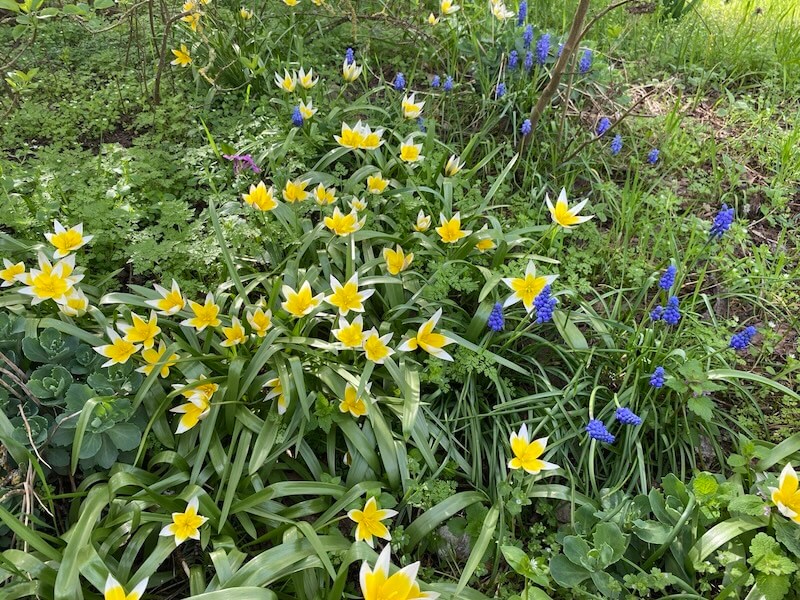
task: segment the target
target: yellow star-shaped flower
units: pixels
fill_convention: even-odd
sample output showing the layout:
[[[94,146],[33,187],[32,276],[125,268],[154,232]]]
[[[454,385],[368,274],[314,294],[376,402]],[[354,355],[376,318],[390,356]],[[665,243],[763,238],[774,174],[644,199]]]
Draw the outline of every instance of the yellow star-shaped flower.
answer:
[[[172,523],[164,527],[159,534],[162,536],[174,536],[176,546],[188,539],[200,540],[199,528],[209,519],[198,514],[199,500],[195,495],[187,504],[186,510],[182,513],[172,513]]]
[[[411,351],[420,348],[435,357],[448,361],[453,361],[453,357],[442,348],[454,342],[454,340],[434,331],[434,329],[442,315],[442,310],[441,308],[436,311],[432,317],[420,326],[416,335],[409,338],[398,347],[398,351]]]
[[[282,304],[283,309],[296,318],[300,318],[309,314],[321,304],[325,295],[321,293],[313,297],[309,282],[305,281],[302,285],[300,289],[296,291],[286,284],[282,288],[282,292],[286,300]]]
[[[537,276],[534,261],[529,261],[523,278],[504,278],[503,281],[507,286],[513,290],[513,294],[504,303],[505,307],[515,304],[517,302],[522,301],[526,311],[530,313],[534,307],[534,299],[541,293],[545,286],[550,285],[557,279],[557,275],[541,276]]]
[[[562,227],[568,229],[575,225],[588,221],[593,217],[592,215],[586,216],[580,216],[579,213],[588,201],[587,198],[570,209],[567,201],[566,190],[562,189],[554,207],[548,195],[546,195],[546,204],[551,215],[553,222]]]
[[[545,451],[547,443],[547,436],[530,442],[526,424],[523,424],[518,432],[511,432],[510,443],[513,455],[513,457],[508,464],[509,469],[522,469],[531,474],[537,474],[542,471],[558,469],[558,465],[541,460],[540,457]]]
[[[391,540],[391,536],[386,526],[381,521],[395,516],[398,512],[388,509],[379,509],[375,498],[371,497],[367,502],[363,510],[349,510],[348,517],[357,524],[355,532],[355,537],[356,541],[366,541],[372,548],[374,545],[374,538],[377,537],[388,541]],[[384,598],[396,598],[406,600],[412,600],[410,596],[402,595],[388,596]]]
[[[331,275],[330,280],[331,288],[333,293],[324,299],[327,303],[338,308],[341,315],[346,316],[350,311],[359,312],[364,312],[363,302],[373,295],[374,289],[359,291],[358,276],[356,272],[345,284],[341,284],[337,278]]]

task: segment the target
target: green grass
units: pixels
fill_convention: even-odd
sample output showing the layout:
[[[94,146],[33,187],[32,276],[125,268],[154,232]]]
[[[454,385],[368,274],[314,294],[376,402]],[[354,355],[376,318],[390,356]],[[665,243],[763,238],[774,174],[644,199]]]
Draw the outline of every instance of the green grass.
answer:
[[[453,363],[400,352],[386,366],[362,366],[356,353],[334,349],[328,341],[332,324],[315,316],[296,322],[281,315],[265,341],[230,352],[214,337],[162,320],[168,346],[183,357],[169,381],[62,360],[75,382],[101,388],[88,372],[107,378],[110,401],[91,400],[75,414],[75,446],[59,449],[58,473],[43,469],[9,394],[0,395],[0,435],[7,446],[9,482],[24,476],[55,517],[29,507],[13,493],[0,503],[0,575],[13,581],[13,597],[75,598],[102,586],[108,571],[130,583],[149,576],[158,597],[357,598],[356,565],[375,553],[352,540],[346,513],[372,494],[400,512],[392,525],[394,564],[423,560],[421,578],[450,598],[512,597],[529,585],[567,599],[578,593],[542,568],[565,547],[564,534],[591,537],[601,523],[619,525],[635,546],[615,569],[616,582],[635,574],[646,590],[659,590],[659,575],[640,571],[641,557],[672,575],[666,585],[695,599],[730,588],[748,592],[715,552],[720,547],[745,561],[748,531],[760,526],[793,553],[791,543],[750,514],[727,509],[731,497],[765,492],[762,480],[796,452],[800,281],[797,189],[800,184],[800,3],[704,1],[676,22],[656,11],[630,15],[624,7],[604,16],[581,44],[595,50],[592,73],[567,75],[560,94],[519,156],[520,129],[554,65],[537,66],[529,80],[505,69],[521,30],[496,26],[481,7],[467,7],[433,31],[418,18],[433,6],[349,2],[296,14],[277,2],[259,8],[250,23],[236,16],[237,4],[214,0],[197,35],[178,25],[165,47],[192,44],[193,68],[166,67],[158,106],[151,102],[163,16],[156,12],[154,38],[146,11],[104,33],[86,34],[116,21],[113,12],[77,22],[61,17],[36,21],[37,40],[12,68],[20,71],[0,106],[5,121],[0,137],[1,256],[28,261],[56,217],[96,236],[78,257],[94,309],[83,319],[53,318],[46,305],[27,308],[13,289],[0,297],[5,314],[22,316],[0,342],[25,372],[47,363],[22,350],[47,325],[96,345],[108,324],[145,311],[153,282],[178,281],[189,299],[215,292],[225,321],[262,297],[278,315],[281,286],[310,281],[316,293],[357,271],[376,290],[364,319],[399,340],[442,306],[441,327],[456,340]],[[250,153],[276,188],[301,175],[360,197],[367,171],[379,169],[398,184],[381,199],[371,197],[365,228],[351,243],[330,237],[313,202],[258,215],[238,200],[256,176],[233,177],[221,153]],[[492,334],[485,325],[493,305],[509,294],[501,277],[518,277],[533,254],[540,272],[557,274],[555,323],[532,325],[519,308],[506,311],[506,331]],[[114,399],[128,398],[142,442],[109,470],[87,463],[84,436],[127,418],[113,413]],[[209,417],[190,433],[175,436],[171,385],[202,373],[222,385]],[[470,230],[486,224],[498,247],[482,255],[409,229],[420,209],[434,218],[460,210]],[[313,66],[324,83],[308,93],[321,112],[300,130],[289,126],[292,101],[274,90],[272,74],[287,64]],[[556,478],[534,481],[508,469],[508,436],[525,422],[535,437],[549,436],[548,459],[562,466]],[[156,532],[195,493],[209,521],[198,544],[176,555]],[[398,95],[389,84],[403,70],[410,89],[427,92],[431,75],[455,75],[455,91],[425,95],[425,132],[397,114]],[[387,146],[373,154],[342,153],[331,141],[341,124],[361,119],[387,127]],[[563,187],[573,201],[588,196],[591,222],[556,234],[543,202]],[[648,314],[668,297],[656,282],[668,264],[676,264],[683,317],[676,329],[649,322]],[[557,39],[569,26],[576,3],[530,2],[530,21]],[[590,416],[611,423],[617,405],[630,407],[646,421],[638,429],[614,425],[614,446],[589,440],[584,429]],[[369,379],[377,408],[359,423],[337,409],[346,382],[364,391]],[[397,243],[415,251],[414,265],[396,281],[380,269],[382,247]],[[413,171],[394,160],[391,148],[412,133],[424,146],[425,162]],[[708,224],[723,203],[736,209],[737,222],[720,242],[708,242]],[[351,45],[366,71],[355,85],[339,88],[342,54]],[[279,417],[260,385],[276,376],[292,400],[288,414]],[[730,335],[748,325],[758,326],[758,341],[742,354],[727,349]],[[611,133],[589,143],[599,117],[618,118],[649,93]],[[705,497],[690,482],[711,470],[724,488]],[[467,160],[466,172],[450,180],[439,176],[452,152]],[[46,430],[66,409],[55,404],[41,409],[36,425]],[[661,391],[647,383],[657,365],[672,376]],[[3,16],[0,45],[16,48],[10,20]],[[615,133],[623,135],[623,152],[612,157],[608,143]],[[523,564],[510,563],[508,544],[524,553]],[[661,151],[657,165],[645,164],[651,147]],[[595,597],[614,597],[593,578]],[[494,99],[495,84],[508,83],[506,97]],[[725,535],[700,539],[715,523]]]

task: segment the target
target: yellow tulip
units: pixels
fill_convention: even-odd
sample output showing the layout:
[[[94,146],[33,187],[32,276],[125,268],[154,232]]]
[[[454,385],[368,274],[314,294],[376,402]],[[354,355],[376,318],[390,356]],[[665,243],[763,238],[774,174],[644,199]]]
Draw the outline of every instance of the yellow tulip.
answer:
[[[391,540],[391,536],[386,526],[381,521],[397,515],[396,511],[388,509],[379,509],[375,498],[371,497],[366,503],[363,510],[349,510],[348,517],[357,524],[355,532],[355,537],[356,541],[365,541],[372,547],[374,547],[374,538],[377,537],[388,541]],[[392,595],[390,596],[380,596],[380,598],[400,598],[407,599],[405,596]]]
[[[562,227],[567,229],[573,226],[590,220],[593,216],[580,216],[579,213],[588,201],[588,199],[582,201],[570,209],[567,201],[566,190],[562,189],[554,207],[548,195],[546,195],[546,204],[551,215],[553,222]]]
[[[454,342],[454,340],[434,331],[434,329],[442,315],[442,310],[441,308],[436,311],[432,317],[420,326],[416,335],[409,338],[398,347],[398,351],[412,351],[420,348],[435,357],[443,360],[450,361],[454,359],[442,348]]]
[[[198,514],[199,500],[195,495],[187,504],[186,510],[182,513],[172,513],[172,523],[164,527],[159,534],[162,536],[174,536],[176,546],[188,539],[200,540],[199,528],[209,519]]]
[[[514,457],[509,461],[508,466],[511,469],[522,469],[531,474],[537,474],[542,471],[558,469],[558,465],[541,460],[540,457],[545,451],[547,443],[547,437],[538,439],[531,442],[529,436],[526,424],[523,424],[518,432],[511,432],[510,443]]]
[[[535,298],[541,293],[545,286],[550,285],[557,279],[557,275],[541,276],[537,277],[535,265],[533,261],[529,261],[523,278],[504,278],[503,281],[507,286],[513,290],[513,294],[505,301],[504,306],[510,306],[521,300],[528,314],[533,310]]]

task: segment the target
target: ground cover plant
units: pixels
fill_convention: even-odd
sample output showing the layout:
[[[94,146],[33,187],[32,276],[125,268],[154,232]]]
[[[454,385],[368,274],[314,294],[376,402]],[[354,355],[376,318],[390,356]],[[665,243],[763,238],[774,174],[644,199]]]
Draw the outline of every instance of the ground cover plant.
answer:
[[[797,598],[800,534],[797,326],[798,114],[798,5],[791,2],[429,2],[281,0],[245,5],[227,0],[80,4],[0,0],[4,65],[0,322],[0,570],[3,598],[363,598],[370,600],[433,598]]]

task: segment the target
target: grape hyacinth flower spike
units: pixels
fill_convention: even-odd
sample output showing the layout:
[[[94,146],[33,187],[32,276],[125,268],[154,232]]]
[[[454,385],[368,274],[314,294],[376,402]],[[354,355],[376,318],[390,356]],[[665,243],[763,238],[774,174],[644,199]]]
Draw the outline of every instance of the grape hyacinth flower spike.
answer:
[[[502,331],[505,323],[504,319],[502,303],[498,302],[494,306],[488,318],[487,323],[488,328],[496,332]]]
[[[619,154],[621,150],[623,145],[622,136],[618,133],[613,139],[610,145],[611,154],[615,156]]]
[[[627,407],[621,407],[616,410],[615,414],[616,420],[620,423],[624,425],[637,426],[641,425],[642,419]]]
[[[722,207],[715,217],[709,234],[711,239],[719,239],[730,229],[735,217],[735,212],[733,208],[729,208],[727,204],[723,204]]]
[[[674,284],[677,272],[677,269],[675,265],[670,265],[663,273],[659,281],[659,287],[665,291],[669,291]]]
[[[579,63],[579,71],[582,75],[588,73],[591,68],[592,64],[592,51],[589,49],[585,49]]]
[[[590,420],[585,429],[591,438],[600,442],[611,444],[613,444],[616,437],[609,433],[603,421],[595,419]]]
[[[660,388],[664,386],[665,380],[665,370],[662,366],[658,366],[651,375],[649,380],[649,384],[655,388]]]
[[[750,344],[757,331],[754,326],[748,326],[747,328],[740,332],[734,334],[731,338],[729,345],[732,348],[737,351],[745,350]]]

